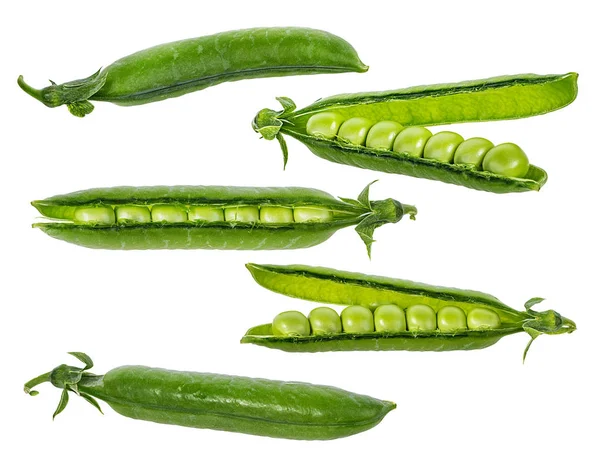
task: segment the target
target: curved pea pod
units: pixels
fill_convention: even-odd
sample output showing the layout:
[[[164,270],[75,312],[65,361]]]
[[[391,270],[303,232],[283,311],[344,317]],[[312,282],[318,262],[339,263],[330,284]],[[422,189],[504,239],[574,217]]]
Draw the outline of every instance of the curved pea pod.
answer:
[[[552,310],[541,312],[533,311],[532,306],[541,302],[542,298],[534,298],[525,303],[525,311],[518,311],[508,306],[493,296],[482,292],[429,285],[406,280],[341,271],[327,268],[298,265],[287,266],[247,264],[248,269],[258,284],[270,290],[292,297],[317,302],[347,305],[360,305],[373,310],[383,304],[393,304],[404,309],[416,305],[425,305],[437,310],[450,306],[462,309],[477,328],[460,329],[449,333],[438,330],[431,332],[410,331],[388,332],[373,332],[358,334],[337,333],[326,335],[294,336],[273,336],[270,323],[250,328],[242,339],[242,343],[250,343],[291,352],[303,352],[373,350],[445,351],[481,349],[493,345],[506,335],[522,332],[529,333],[531,339],[524,352],[523,361],[533,340],[542,334],[560,334],[573,332],[576,328],[575,323]],[[482,325],[481,313],[490,315],[499,320],[498,324]]]
[[[324,242],[339,229],[353,225],[370,253],[374,229],[387,223],[396,223],[406,214],[414,218],[417,209],[392,199],[369,201],[369,184],[355,200],[343,198],[338,199],[320,190],[299,187],[271,188],[208,186],[190,186],[120,187],[91,189],[52,197],[31,203],[48,219],[59,220],[33,224],[48,235],[80,246],[101,249],[293,249],[310,247]]]
[[[500,77],[464,82],[413,87],[399,90],[338,95],[318,100],[313,104],[298,110],[290,98],[278,98],[284,109],[280,111],[262,109],[253,120],[253,128],[268,140],[279,139],[286,165],[289,156],[283,135],[288,135],[305,144],[315,155],[333,162],[379,171],[435,180],[475,189],[497,193],[520,192],[540,189],[547,180],[547,174],[542,168],[531,165],[523,177],[516,178],[480,170],[466,164],[457,164],[415,156],[411,153],[350,143],[346,138],[338,137],[335,125],[316,134],[306,128],[311,117],[325,113],[335,116],[337,122],[360,118],[373,122],[391,121],[404,127],[427,126],[463,122],[475,122],[521,118],[544,114],[565,107],[573,101],[577,94],[577,73],[541,76],[530,74]]]
[[[85,353],[70,353],[86,365],[82,368],[63,364],[25,384],[25,392],[31,395],[39,394],[33,388],[46,381],[63,391],[55,416],[64,410],[71,394],[79,395],[101,411],[97,399],[105,402],[119,414],[131,418],[159,423],[298,440],[327,440],[349,436],[365,431],[379,424],[386,414],[397,406],[393,403],[350,392],[334,387],[296,382],[287,382],[208,373],[184,372],[141,366],[122,366],[111,370],[104,375],[96,375],[89,372],[94,363]]]
[[[55,107],[65,104],[73,115],[82,117],[91,112],[94,107],[90,100],[111,102],[123,106],[140,105],[179,96],[225,82],[254,78],[326,73],[365,72],[369,68],[362,63],[353,47],[343,39],[327,32],[313,29],[288,27],[284,28],[259,28],[231,31],[159,45],[135,53],[120,59],[89,77],[58,85],[51,81],[51,86],[39,90],[27,85],[21,75],[18,80],[19,86],[26,92],[49,107]]]

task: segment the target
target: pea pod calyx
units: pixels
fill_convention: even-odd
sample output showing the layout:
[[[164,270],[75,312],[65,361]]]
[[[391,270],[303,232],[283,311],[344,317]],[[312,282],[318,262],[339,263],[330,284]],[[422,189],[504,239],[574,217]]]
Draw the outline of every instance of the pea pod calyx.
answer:
[[[523,361],[533,340],[542,334],[556,335],[576,331],[575,323],[552,310],[540,312],[533,310],[533,306],[541,302],[541,298],[534,298],[525,303],[525,311],[515,310],[491,295],[476,291],[437,286],[405,280],[303,265],[265,265],[248,263],[246,266],[257,283],[267,289],[288,296],[320,303],[363,306],[373,311],[381,305],[393,304],[403,309],[419,304],[424,304],[436,310],[449,306],[458,307],[468,315],[472,311],[486,309],[498,315],[500,324],[497,328],[487,328],[467,329],[445,333],[439,330],[425,332],[408,330],[393,332],[368,332],[363,334],[341,333],[299,336],[295,335],[274,335],[271,324],[259,325],[248,330],[241,342],[294,352],[342,351],[355,350],[392,350],[439,351],[481,349],[492,345],[508,334],[526,332],[531,338],[523,354]]]

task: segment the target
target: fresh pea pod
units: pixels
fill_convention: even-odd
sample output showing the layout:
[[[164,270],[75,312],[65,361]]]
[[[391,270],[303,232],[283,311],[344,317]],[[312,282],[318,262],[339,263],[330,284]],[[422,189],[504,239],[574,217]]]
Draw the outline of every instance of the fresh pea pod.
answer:
[[[164,44],[140,51],[120,59],[89,77],[58,85],[51,81],[51,86],[39,90],[27,85],[21,75],[18,80],[19,86],[26,92],[49,107],[55,107],[65,104],[73,115],[81,117],[92,112],[94,107],[90,100],[111,102],[122,106],[140,105],[179,96],[225,82],[254,78],[326,73],[365,72],[369,68],[362,63],[353,47],[343,39],[327,32],[313,29],[288,27],[284,28],[259,28],[224,32],[207,36]]]
[[[322,243],[342,228],[353,225],[370,253],[374,229],[387,223],[397,223],[405,214],[414,219],[416,209],[392,199],[369,201],[369,184],[355,200],[343,198],[338,199],[320,190],[294,187],[282,188],[229,187],[217,186],[188,186],[122,187],[91,189],[52,197],[32,203],[43,216],[60,221],[33,224],[49,236],[85,247],[103,249],[287,249],[307,248]]]
[[[525,311],[518,311],[506,305],[493,296],[481,292],[436,286],[404,280],[301,265],[286,266],[247,264],[248,269],[257,283],[268,289],[288,296],[318,302],[340,304],[366,308],[375,311],[376,328],[396,328],[391,331],[336,332],[327,334],[295,335],[273,335],[270,324],[259,325],[250,329],[242,339],[242,343],[250,343],[291,352],[305,352],[367,350],[443,351],[480,349],[493,345],[504,336],[520,332],[528,333],[531,339],[524,352],[523,361],[533,340],[542,334],[560,334],[573,332],[576,328],[575,323],[552,310],[541,312],[534,311],[531,307],[541,302],[542,298],[534,298],[525,303]],[[390,313],[389,305],[400,309]]]
[[[311,105],[299,110],[290,98],[278,98],[283,107],[282,112],[263,108],[253,120],[253,128],[267,140],[278,139],[282,149],[285,165],[289,156],[283,135],[290,135],[305,144],[315,155],[333,162],[374,170],[435,180],[480,190],[498,193],[519,192],[541,189],[548,176],[543,169],[530,164],[524,155],[502,144],[495,150],[487,146],[466,141],[462,150],[463,138],[453,132],[442,137],[434,136],[422,126],[453,123],[513,119],[543,114],[565,107],[575,99],[577,92],[577,73],[570,73],[563,75],[525,75],[507,76],[449,84],[421,86],[391,91],[338,95],[318,100]],[[482,163],[481,158],[490,150],[496,151],[492,163]]]
[[[272,437],[300,440],[326,440],[350,436],[367,430],[379,424],[386,414],[397,406],[393,403],[346,391],[335,387],[206,373],[176,371],[140,366],[122,366],[111,370],[104,375],[96,375],[89,372],[94,363],[85,353],[70,353],[86,365],[82,368],[62,364],[51,371],[33,379],[25,384],[25,392],[31,395],[39,394],[32,388],[47,381],[63,391],[54,417],[64,410],[72,393],[79,395],[101,411],[97,399],[104,401],[119,414],[136,419],[180,426],[211,429]]]

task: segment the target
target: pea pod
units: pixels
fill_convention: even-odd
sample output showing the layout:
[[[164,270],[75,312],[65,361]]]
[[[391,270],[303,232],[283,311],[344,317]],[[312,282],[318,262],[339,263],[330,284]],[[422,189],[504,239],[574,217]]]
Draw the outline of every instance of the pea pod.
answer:
[[[284,28],[258,28],[224,32],[212,35],[163,44],[143,50],[120,59],[89,77],[58,85],[51,81],[51,86],[38,90],[28,85],[20,75],[18,85],[30,95],[51,108],[66,104],[73,115],[81,117],[92,112],[94,107],[90,100],[111,102],[123,106],[140,105],[179,96],[225,82],[254,78],[325,73],[364,72],[368,69],[360,60],[354,48],[343,39],[327,32],[313,29],[288,27]]]
[[[86,365],[82,368],[62,364],[51,371],[33,379],[25,384],[25,392],[31,395],[39,394],[33,388],[46,381],[63,390],[54,418],[64,410],[72,393],[77,394],[101,411],[97,399],[104,401],[118,413],[131,418],[159,423],[243,433],[255,435],[301,440],[327,440],[349,436],[365,431],[379,424],[388,412],[397,406],[393,403],[346,391],[335,387],[206,373],[176,371],[140,366],[122,366],[111,370],[104,375],[96,375],[89,372],[94,363],[85,353],[70,353]]]
[[[465,312],[468,329],[465,324],[454,326],[457,319],[446,319],[442,322],[438,314],[438,329],[418,330],[409,330],[387,332],[337,333],[300,336],[296,335],[273,335],[271,324],[260,325],[249,329],[241,343],[250,343],[291,352],[305,352],[367,350],[443,351],[480,349],[493,345],[504,336],[520,332],[528,333],[531,339],[524,352],[523,361],[533,340],[542,334],[560,334],[573,332],[576,328],[575,323],[552,310],[541,312],[533,311],[532,306],[541,302],[542,298],[534,298],[525,303],[525,311],[517,311],[488,294],[475,291],[429,285],[405,280],[341,271],[327,268],[298,265],[287,266],[247,264],[248,269],[257,283],[268,289],[288,296],[317,302],[359,306],[374,310],[383,305],[394,305],[407,310],[423,307],[433,310],[456,308]]]
[[[548,176],[543,169],[533,165],[526,166],[524,173],[482,170],[470,164],[452,163],[452,157],[457,148],[453,147],[449,157],[444,159],[423,157],[422,153],[408,152],[403,144],[397,151],[392,146],[393,137],[403,138],[403,133],[395,134],[402,127],[415,127],[453,123],[513,119],[543,114],[562,108],[574,100],[577,93],[577,73],[570,73],[562,75],[525,75],[507,76],[449,84],[422,86],[390,91],[338,95],[318,100],[311,105],[299,110],[290,98],[278,98],[283,107],[282,112],[263,108],[253,120],[253,128],[268,140],[279,139],[286,165],[288,156],[287,146],[283,136],[288,135],[305,144],[315,155],[333,162],[374,170],[435,180],[480,190],[498,193],[519,192],[541,189]],[[387,124],[390,140],[386,143],[381,131],[382,124]],[[374,131],[379,133],[373,138],[369,133],[370,127]],[[354,126],[350,131],[344,131],[345,124]],[[376,141],[375,145],[369,144],[370,139]],[[397,129],[389,129],[393,123]]]
[[[369,201],[369,184],[355,200],[343,198],[338,199],[320,190],[294,187],[282,188],[227,187],[219,186],[188,186],[122,187],[91,189],[52,197],[32,203],[43,216],[60,221],[39,223],[33,225],[52,237],[85,247],[103,249],[291,249],[310,247],[322,243],[342,228],[353,225],[366,246],[370,256],[374,229],[387,223],[397,223],[406,213],[413,219],[417,209],[392,199]]]

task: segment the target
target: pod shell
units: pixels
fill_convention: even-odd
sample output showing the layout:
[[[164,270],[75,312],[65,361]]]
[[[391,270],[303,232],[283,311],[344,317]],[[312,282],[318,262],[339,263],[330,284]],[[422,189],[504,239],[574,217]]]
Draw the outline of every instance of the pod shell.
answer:
[[[254,78],[326,73],[365,72],[368,68],[360,60],[354,48],[345,40],[327,32],[313,29],[288,27],[284,28],[259,28],[231,31],[164,44],[149,48],[119,59],[105,69],[106,83],[89,100],[107,101],[121,105],[138,105],[178,96],[225,82]]]
[[[332,387],[295,382],[287,382],[205,373],[172,371],[141,366],[123,366],[112,370],[89,385],[79,384],[79,390],[94,397],[104,400],[117,412],[127,417],[160,423],[200,428],[205,428],[281,438],[309,440],[326,440],[349,436],[369,429],[377,425],[389,411],[395,408],[395,404]]]
[[[524,178],[511,178],[484,171],[479,171],[469,166],[441,162],[436,160],[414,157],[409,154],[368,148],[360,146],[349,146],[336,141],[332,141],[316,138],[295,132],[292,128],[282,128],[281,132],[297,139],[306,145],[312,153],[326,160],[336,163],[388,173],[401,174],[414,177],[434,180],[478,190],[501,194],[515,192],[539,191],[547,180],[547,173],[542,168],[532,165]]]
[[[298,265],[287,266],[246,264],[256,282],[267,289],[289,296],[315,302],[348,305],[359,305],[374,309],[381,304],[395,304],[402,308],[417,304],[427,304],[435,309],[448,305],[458,306],[467,311],[476,307],[485,307],[493,310],[501,316],[503,325],[500,329],[480,330],[469,330],[452,334],[439,332],[419,333],[407,331],[395,333],[383,333],[314,335],[303,337],[272,336],[270,323],[251,328],[242,339],[242,343],[250,343],[291,352],[303,352],[371,350],[445,351],[479,349],[490,346],[506,335],[523,331],[522,326],[527,317],[525,313],[512,309],[491,295],[476,291],[434,286],[406,280],[341,271],[327,268]]]

